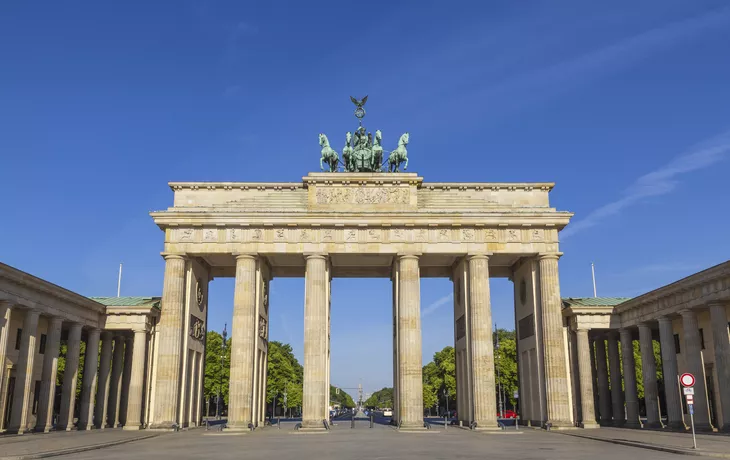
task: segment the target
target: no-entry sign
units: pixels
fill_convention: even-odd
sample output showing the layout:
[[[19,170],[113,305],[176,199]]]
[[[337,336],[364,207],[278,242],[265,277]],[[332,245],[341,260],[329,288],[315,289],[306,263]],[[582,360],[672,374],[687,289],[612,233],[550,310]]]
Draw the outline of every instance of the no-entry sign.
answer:
[[[685,373],[681,375],[680,379],[680,383],[685,387],[690,387],[694,386],[695,382],[695,379],[693,375],[689,373]]]

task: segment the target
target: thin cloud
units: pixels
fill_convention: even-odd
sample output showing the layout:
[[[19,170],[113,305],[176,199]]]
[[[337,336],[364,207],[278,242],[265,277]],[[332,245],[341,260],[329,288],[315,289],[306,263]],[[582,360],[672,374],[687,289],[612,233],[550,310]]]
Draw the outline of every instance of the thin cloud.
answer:
[[[730,130],[714,138],[700,144],[688,152],[662,167],[638,178],[634,183],[625,190],[622,197],[610,203],[604,205],[589,213],[585,218],[570,225],[560,234],[562,240],[598,224],[604,219],[618,214],[625,209],[642,201],[643,199],[665,195],[672,192],[678,184],[680,176],[689,173],[706,168],[725,159],[730,149]]]
[[[444,305],[445,305],[452,301],[453,297],[453,293],[452,293],[440,298],[424,308],[422,310],[421,316],[424,317],[428,316]]]

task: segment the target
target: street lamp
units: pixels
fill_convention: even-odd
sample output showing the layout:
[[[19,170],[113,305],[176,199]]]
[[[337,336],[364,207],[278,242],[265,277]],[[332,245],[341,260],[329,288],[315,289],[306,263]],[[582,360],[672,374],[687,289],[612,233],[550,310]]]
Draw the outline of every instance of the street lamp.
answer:
[[[227,323],[224,323],[224,329],[222,333],[222,343],[220,361],[221,359],[220,365],[219,382],[217,399],[216,408],[216,419],[220,420],[220,399],[222,383],[223,371],[225,353],[227,334]]]
[[[450,418],[449,405],[449,398],[450,394],[446,387],[443,390],[443,394],[445,398],[446,402],[446,409],[447,417]]]

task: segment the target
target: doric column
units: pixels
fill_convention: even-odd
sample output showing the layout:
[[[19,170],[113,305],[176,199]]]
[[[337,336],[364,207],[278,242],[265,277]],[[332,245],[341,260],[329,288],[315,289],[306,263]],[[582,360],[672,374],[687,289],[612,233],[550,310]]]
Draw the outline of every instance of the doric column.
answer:
[[[52,430],[53,426],[52,422],[57,374],[58,361],[63,320],[59,317],[49,318],[45,352],[43,360],[43,366],[37,416],[35,431],[48,432]]]
[[[681,313],[683,321],[683,327],[685,347],[683,352],[685,356],[685,363],[689,373],[693,374],[696,380],[694,388],[694,422],[696,430],[711,430],[712,427],[709,415],[709,405],[707,395],[705,380],[704,365],[701,339],[699,333],[699,327],[696,313],[692,310],[683,310]]]
[[[100,358],[98,380],[97,385],[96,402],[94,410],[94,424],[97,429],[104,429],[106,426],[108,399],[110,384],[113,344],[113,339],[111,331],[103,331],[101,334],[101,354]]]
[[[473,396],[474,418],[478,428],[498,428],[496,417],[497,413],[494,356],[492,333],[492,321],[489,278],[488,256],[479,254],[467,256],[469,275],[469,292],[471,320],[471,334],[470,339],[472,376],[473,382]]]
[[[600,418],[601,424],[611,424],[612,419],[611,408],[611,394],[609,386],[607,361],[606,353],[605,340],[602,336],[594,341],[595,345],[595,349],[598,383]]]
[[[327,409],[329,401],[329,392],[325,393],[327,349],[327,295],[328,283],[326,267],[327,259],[325,255],[319,254],[306,255],[305,291],[304,348],[303,416],[303,427],[310,429],[324,429],[323,421],[327,416]]]
[[[96,393],[100,329],[90,329],[87,337],[82,387],[80,405],[78,429],[83,430],[91,430],[93,427],[94,399]]]
[[[590,356],[592,352],[587,329],[579,329],[576,331],[577,343],[580,391],[582,419],[581,424],[582,428],[598,428],[596,421],[594,406],[593,383],[592,379],[591,360]]]
[[[10,421],[7,432],[21,434],[28,431],[27,424],[27,416],[29,412],[28,408],[31,403],[30,398],[31,392],[32,378],[36,348],[37,328],[39,317],[39,312],[34,310],[26,310],[23,325],[20,345],[20,349],[18,354],[15,387],[13,395],[12,410]]]
[[[0,390],[2,389],[5,378],[5,366],[7,350],[7,346],[10,326],[10,321],[12,310],[8,301],[0,301]],[[0,395],[0,408],[2,408],[2,395]],[[2,426],[1,422],[0,426]]]
[[[142,405],[144,378],[144,371],[146,351],[147,335],[146,331],[144,330],[135,330],[132,347],[132,360],[127,403],[126,420],[124,426],[124,430],[139,430],[141,422],[142,412]]]
[[[556,427],[564,426],[566,427],[573,426],[571,420],[571,408],[569,402],[569,387],[566,352],[563,329],[562,305],[560,295],[558,267],[559,254],[541,254],[539,258],[540,288],[542,307],[542,332],[544,356],[545,382],[547,405],[547,422]]]
[[[639,414],[638,395],[636,377],[636,369],[635,364],[632,334],[629,329],[623,328],[619,330],[620,335],[625,395],[627,420],[625,426],[633,428],[640,428]]]
[[[663,316],[658,319],[659,327],[663,374],[664,387],[667,410],[667,424],[671,428],[684,430],[683,411],[677,376],[678,374],[678,368],[672,323],[672,319],[666,316]]]
[[[68,334],[66,360],[62,388],[62,395],[57,430],[71,431],[74,427],[74,414],[76,399],[76,392],[78,372],[80,356],[80,346],[82,329],[82,325],[78,323],[73,323],[70,327]]]
[[[656,370],[656,364],[654,356],[652,337],[652,330],[647,323],[638,324],[640,340],[640,349],[642,360],[642,372],[644,387],[644,395],[647,420],[646,425],[650,428],[661,427],[658,402],[658,388]]]
[[[400,402],[399,415],[401,428],[410,429],[423,429],[422,343],[420,312],[420,279],[419,256],[411,254],[398,255],[399,284],[399,315],[398,319],[399,339],[399,398]]]
[[[169,429],[178,422],[178,408],[180,397],[180,388],[182,357],[182,340],[184,332],[185,286],[186,258],[181,255],[168,254],[164,257],[166,261],[160,319],[157,326],[158,336],[154,405],[153,428],[164,428]]]
[[[124,354],[124,348],[125,340],[123,336],[116,336],[114,339],[114,344],[111,375],[110,379],[106,422],[108,427],[113,428],[118,426],[119,422],[119,412],[121,395]]]
[[[613,422],[614,426],[623,426],[625,422],[624,395],[622,386],[621,369],[618,340],[618,333],[614,331],[608,332],[608,352],[611,389],[611,395]]]
[[[715,360],[715,366],[718,382],[721,382],[718,389],[721,408],[722,412],[723,426],[719,427],[721,431],[730,432],[730,340],[728,334],[728,320],[726,308],[726,303],[716,302],[709,305],[713,336],[713,340]]]
[[[249,423],[253,423],[254,356],[256,348],[256,331],[257,327],[256,318],[256,256],[247,254],[236,255],[236,270],[234,294],[234,306],[231,336],[231,352],[228,417],[228,427],[232,429],[246,429]]]
[[[126,425],[127,419],[127,412],[129,397],[129,391],[133,361],[133,337],[125,337],[125,344],[124,367],[123,371],[121,392],[118,415],[119,413],[117,426],[122,426]]]

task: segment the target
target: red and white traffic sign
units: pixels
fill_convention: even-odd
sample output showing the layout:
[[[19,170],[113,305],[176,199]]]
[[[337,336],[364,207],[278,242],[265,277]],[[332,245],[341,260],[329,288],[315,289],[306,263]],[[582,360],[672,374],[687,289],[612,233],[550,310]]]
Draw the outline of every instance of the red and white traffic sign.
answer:
[[[680,383],[685,387],[690,387],[694,386],[695,382],[695,379],[693,375],[689,373],[685,373],[681,375],[680,379]]]
[[[693,404],[694,401],[693,400],[694,396],[690,394],[689,394],[687,395],[686,396],[686,400],[688,404]]]

